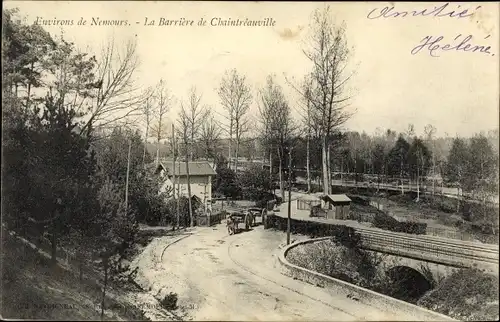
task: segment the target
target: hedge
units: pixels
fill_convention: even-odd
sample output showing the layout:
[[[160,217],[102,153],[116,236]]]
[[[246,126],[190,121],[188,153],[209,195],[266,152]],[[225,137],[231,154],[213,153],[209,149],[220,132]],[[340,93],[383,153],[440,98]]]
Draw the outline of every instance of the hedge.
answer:
[[[412,234],[426,234],[427,225],[426,223],[410,222],[400,222],[394,218],[388,215],[377,213],[374,218],[373,224],[375,227],[390,231],[407,233]]]
[[[310,236],[311,238],[328,237],[333,237],[345,246],[354,246],[359,240],[359,235],[355,230],[355,229],[349,226],[324,223],[291,219],[291,233],[296,234],[300,234]],[[267,228],[272,228],[283,231],[287,231],[287,218],[274,215],[268,215],[264,227]]]

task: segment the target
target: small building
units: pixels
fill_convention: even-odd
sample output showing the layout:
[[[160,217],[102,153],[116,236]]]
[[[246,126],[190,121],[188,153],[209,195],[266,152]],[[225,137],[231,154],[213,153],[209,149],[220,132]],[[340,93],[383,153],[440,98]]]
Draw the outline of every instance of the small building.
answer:
[[[313,207],[316,206],[321,205],[321,200],[318,196],[312,195],[304,195],[297,199],[297,209],[300,210],[309,210]]]
[[[212,179],[217,174],[208,161],[193,161],[189,163],[189,168],[191,192],[192,197],[196,197],[201,203],[206,211],[211,211],[212,199]],[[174,166],[172,161],[162,160],[157,166],[156,173],[166,177],[164,185],[160,190],[164,190],[168,187],[173,188],[173,184],[179,184],[180,191],[180,195],[187,196],[188,192],[187,181],[187,174],[185,162],[176,162],[175,167],[175,181],[174,178]]]
[[[326,205],[326,209],[328,210],[327,215],[327,219],[343,219],[343,220],[347,219],[349,214],[350,208],[351,199],[344,194],[335,194],[333,195],[327,195],[323,196],[323,200],[325,201]]]

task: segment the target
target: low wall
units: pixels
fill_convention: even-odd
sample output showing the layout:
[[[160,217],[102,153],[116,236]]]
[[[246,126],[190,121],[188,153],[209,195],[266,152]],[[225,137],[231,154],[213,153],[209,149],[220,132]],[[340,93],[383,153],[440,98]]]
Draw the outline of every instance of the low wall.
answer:
[[[456,321],[450,317],[431,311],[409,303],[357,286],[328,276],[317,272],[306,269],[290,263],[286,258],[287,253],[293,248],[301,245],[330,239],[330,237],[325,237],[321,238],[313,239],[297,242],[287,246],[279,253],[278,261],[280,265],[280,269],[282,274],[308,283],[326,288],[335,289],[335,294],[350,294],[366,304],[379,308],[383,308],[396,316],[411,316],[412,320],[429,321]]]
[[[223,213],[216,213],[218,214],[213,214],[210,216],[205,215],[199,216],[196,217],[196,225],[199,226],[212,226],[216,224],[220,224],[223,218],[224,220],[225,218]]]
[[[355,233],[359,234],[361,238],[361,248],[369,250],[380,251],[385,253],[427,261],[440,263],[460,267],[479,267],[491,270],[494,266],[498,267],[498,248],[494,245],[472,244],[439,238],[435,238],[424,235],[419,237],[407,234],[394,232],[350,227],[349,225],[341,225],[333,223],[312,221],[295,219],[291,218],[291,233],[306,235],[312,238],[327,237],[338,237],[351,236]],[[264,224],[265,229],[272,228],[283,231],[287,230],[287,218],[282,217],[275,215],[267,215]]]

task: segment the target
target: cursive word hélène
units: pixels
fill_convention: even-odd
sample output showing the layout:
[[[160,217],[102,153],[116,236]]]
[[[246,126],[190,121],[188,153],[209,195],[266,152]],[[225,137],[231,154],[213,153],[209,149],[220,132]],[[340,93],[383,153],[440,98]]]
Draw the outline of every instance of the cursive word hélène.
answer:
[[[466,18],[474,15],[475,11],[481,8],[481,6],[477,6],[471,13],[471,9],[460,9],[462,5],[457,5],[456,9],[452,10],[448,7],[451,3],[447,3],[440,6],[436,6],[432,9],[428,8],[408,11],[397,11],[394,6],[390,7],[385,7],[381,9],[376,8],[369,12],[367,16],[368,19],[389,18],[395,18],[399,17],[403,18],[409,16],[414,17],[423,16],[421,17],[430,16],[437,17],[462,18]]]
[[[420,42],[420,44],[416,46],[411,50],[411,54],[415,55],[419,53],[424,50],[428,51],[428,54],[433,57],[440,57],[439,53],[443,51],[475,52],[477,52],[494,56],[490,51],[491,47],[483,45],[475,45],[470,43],[473,37],[472,34],[464,37],[461,33],[453,39],[453,45],[447,41],[445,41],[443,36],[427,36],[423,38]],[[489,35],[483,39],[489,38]]]

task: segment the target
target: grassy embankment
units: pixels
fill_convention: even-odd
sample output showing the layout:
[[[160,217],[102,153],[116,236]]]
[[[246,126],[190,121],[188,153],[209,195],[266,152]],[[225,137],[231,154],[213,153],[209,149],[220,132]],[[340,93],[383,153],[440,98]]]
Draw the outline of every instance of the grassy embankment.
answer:
[[[99,270],[86,262],[84,277],[80,280],[78,267],[60,264],[52,266],[48,255],[24,243],[2,229],[1,250],[2,275],[1,316],[8,319],[39,319],[62,320],[99,320],[101,316],[102,283]],[[150,311],[168,309],[172,307],[171,303],[164,303],[165,299],[151,304],[146,308],[142,307],[131,299],[147,292],[138,289],[132,282],[125,285],[109,285],[105,303],[105,320],[148,320],[143,309]],[[141,234],[134,252],[136,255],[150,242],[154,235],[162,232],[156,230]]]

